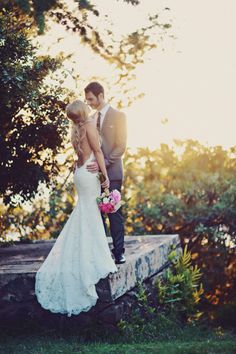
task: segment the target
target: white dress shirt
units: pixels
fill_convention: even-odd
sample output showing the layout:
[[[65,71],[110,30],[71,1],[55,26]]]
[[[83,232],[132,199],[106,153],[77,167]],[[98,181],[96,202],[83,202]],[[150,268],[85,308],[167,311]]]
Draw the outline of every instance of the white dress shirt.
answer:
[[[101,114],[100,129],[101,131],[102,127],[104,120],[105,116],[107,112],[110,107],[111,106],[107,103],[102,109],[97,112],[100,112]]]

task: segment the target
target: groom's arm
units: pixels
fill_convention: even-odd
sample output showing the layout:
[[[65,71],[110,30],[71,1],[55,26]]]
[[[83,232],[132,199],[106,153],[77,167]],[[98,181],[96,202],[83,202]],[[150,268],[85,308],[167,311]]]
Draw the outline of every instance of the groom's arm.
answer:
[[[114,148],[109,155],[105,156],[105,159],[106,167],[108,167],[113,164],[115,160],[121,158],[121,157],[124,153],[126,149],[127,139],[127,126],[126,117],[124,113],[120,112],[117,115],[116,119],[115,132],[115,143]]]

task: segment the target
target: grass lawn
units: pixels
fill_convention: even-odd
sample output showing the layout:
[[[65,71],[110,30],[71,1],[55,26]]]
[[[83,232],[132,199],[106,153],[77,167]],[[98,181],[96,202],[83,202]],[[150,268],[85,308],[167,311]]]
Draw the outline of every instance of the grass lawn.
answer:
[[[219,327],[213,328],[206,324],[195,323],[191,324],[183,323],[176,319],[159,314],[148,321],[144,320],[140,315],[133,315],[129,322],[124,322],[122,326],[116,329],[106,328],[102,324],[97,325],[87,326],[79,329],[75,322],[71,318],[66,322],[63,327],[55,328],[48,328],[39,326],[34,322],[18,324],[14,329],[7,330],[7,328],[0,330],[0,354],[66,354],[73,353],[96,354],[137,354],[154,353],[173,354],[178,353],[194,354],[203,353],[215,354],[219,353],[224,354],[236,354],[236,334],[232,331],[226,331]]]
[[[104,353],[111,354],[129,354],[159,353],[163,354],[182,353],[190,354],[201,353],[201,354],[208,353],[220,353],[224,354],[231,353],[236,353],[236,336],[227,336],[227,338],[196,340],[189,341],[179,340],[173,340],[173,339],[162,341],[157,340],[145,343],[107,343],[93,343],[87,344],[83,343],[75,337],[61,338],[51,338],[47,336],[35,336],[31,337],[27,336],[22,337],[6,337],[1,339],[0,346],[0,354],[57,354],[61,353],[66,354],[73,353],[96,354],[100,354]]]

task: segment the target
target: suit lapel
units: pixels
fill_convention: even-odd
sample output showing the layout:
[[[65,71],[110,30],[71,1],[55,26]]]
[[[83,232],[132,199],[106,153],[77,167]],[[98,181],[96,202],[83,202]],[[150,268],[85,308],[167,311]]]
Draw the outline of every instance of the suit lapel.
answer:
[[[106,114],[105,115],[102,126],[101,131],[102,133],[104,129],[107,122],[109,118],[112,114],[113,109],[111,108],[113,107],[109,107],[109,108]]]

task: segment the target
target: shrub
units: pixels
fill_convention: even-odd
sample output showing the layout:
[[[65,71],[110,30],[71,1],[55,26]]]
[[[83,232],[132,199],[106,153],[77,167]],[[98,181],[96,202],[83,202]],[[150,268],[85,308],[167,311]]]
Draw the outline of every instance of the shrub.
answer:
[[[198,306],[204,291],[200,279],[202,275],[197,265],[193,266],[191,259],[191,254],[187,249],[186,245],[183,252],[184,253],[177,257],[176,249],[169,253],[169,258],[170,266],[165,273],[163,277],[157,280],[156,285],[158,292],[158,303],[164,307],[164,311],[168,313],[171,312],[182,318],[189,319],[197,319],[203,314],[199,311]]]
[[[189,140],[187,141],[176,141],[173,147],[163,144],[157,149],[152,151],[148,149],[141,148],[135,153],[127,152],[124,162],[126,173],[124,193],[131,197],[129,203],[123,207],[126,221],[126,233],[131,235],[160,234],[179,234],[183,248],[187,243],[192,255],[192,259],[203,271],[202,280],[204,287],[206,310],[216,311],[218,307],[226,303],[236,303],[235,293],[236,267],[236,181],[235,177],[236,165],[236,148],[224,149],[220,146],[210,147],[204,146],[196,141]]]

